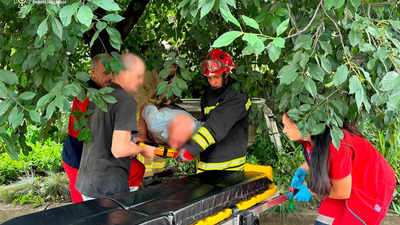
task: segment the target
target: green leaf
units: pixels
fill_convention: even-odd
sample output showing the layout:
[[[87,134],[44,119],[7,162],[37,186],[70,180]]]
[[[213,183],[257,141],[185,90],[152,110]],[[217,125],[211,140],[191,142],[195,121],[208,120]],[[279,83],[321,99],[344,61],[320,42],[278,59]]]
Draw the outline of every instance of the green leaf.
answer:
[[[186,59],[184,58],[179,57],[178,59],[178,63],[177,61],[179,67],[182,68],[184,68],[186,64]]]
[[[332,142],[336,149],[339,149],[340,145],[340,141],[344,136],[344,135],[341,129],[336,126],[332,126],[332,128],[330,132],[330,135],[332,139]]]
[[[125,18],[117,14],[109,14],[105,16],[102,19],[108,22],[119,22],[123,20]]]
[[[107,25],[107,23],[103,22],[99,21],[101,22],[97,22],[96,25],[97,30],[96,31],[92,38],[90,43],[90,47],[92,46],[94,42],[98,37],[102,30],[104,30],[104,29]]]
[[[297,109],[290,109],[287,113],[287,114],[290,118],[291,119],[295,121],[297,121],[299,119],[300,115],[301,115],[305,114],[301,111]]]
[[[390,109],[394,111],[399,109],[400,105],[400,88],[398,88],[394,90],[391,95],[390,94],[389,100],[387,104],[388,109]]]
[[[394,28],[398,30],[400,30],[400,21],[398,20],[389,20],[389,21]]]
[[[53,33],[57,35],[61,40],[62,38],[62,36],[63,28],[60,22],[57,18],[52,17],[52,27]]]
[[[19,95],[18,98],[22,100],[29,100],[33,99],[36,95],[36,93],[28,91],[26,92],[24,92]]]
[[[111,87],[103,87],[105,88],[101,88],[99,91],[99,93],[103,95],[108,94],[110,94],[114,89]]]
[[[311,64],[308,64],[308,71],[312,78],[317,80],[321,82],[323,82],[325,73],[323,69],[318,65],[313,63],[309,63]]]
[[[377,52],[377,55],[379,59],[384,60],[388,58],[390,53],[388,49],[385,47],[380,47]]]
[[[53,114],[55,110],[55,101],[53,101],[49,103],[46,109],[46,116],[45,116],[47,120],[50,119]]]
[[[10,111],[9,117],[8,115],[8,120],[11,125],[12,125],[13,129],[14,129],[19,126],[20,126],[23,120],[24,116],[22,111],[16,106]]]
[[[295,80],[296,81],[292,83],[291,88],[291,92],[292,96],[296,96],[302,92],[304,88],[304,76],[297,76],[299,77]]]
[[[9,109],[10,105],[11,104],[7,101],[1,101],[0,104],[0,116],[1,116]]]
[[[60,11],[59,14],[61,21],[64,26],[68,26],[71,22],[71,18],[73,14],[74,15],[79,7],[79,3],[81,2],[76,2],[69,5],[64,6]]]
[[[397,88],[400,87],[400,75],[392,70],[385,75],[380,83],[381,90],[385,91],[389,91]]]
[[[204,5],[201,10],[200,15],[200,19],[201,19],[209,13],[213,7],[215,3],[215,0],[208,0]]]
[[[309,111],[311,109],[311,105],[307,104],[304,104],[300,106],[299,110],[305,112]]]
[[[173,94],[173,90],[172,87],[169,86],[166,91],[165,94],[166,98],[168,98]]]
[[[326,10],[330,10],[335,4],[337,0],[325,0],[324,3],[324,7]]]
[[[305,79],[305,87],[311,95],[315,98],[317,93],[317,90],[315,82],[311,79],[312,78],[307,77]]]
[[[113,47],[119,51],[121,46],[122,40],[121,41],[121,36],[118,30],[114,29],[116,28],[107,27],[106,30],[110,37],[110,43]]]
[[[332,46],[327,42],[323,41],[319,41],[320,44],[323,50],[328,54],[332,54]]]
[[[332,66],[329,60],[326,58],[322,56],[318,57],[320,58],[322,68],[329,74],[330,72],[331,74]]]
[[[274,44],[270,46],[268,50],[269,57],[272,62],[275,62],[278,58],[279,60],[279,57],[281,53],[281,48],[276,46],[275,44]]]
[[[277,36],[279,36],[284,32],[285,32],[288,27],[289,23],[289,19],[287,19],[281,23],[277,28],[276,33],[277,31]]]
[[[185,81],[179,78],[175,78],[174,81],[178,87],[182,90],[186,90],[188,87]]]
[[[283,48],[285,47],[285,40],[283,38],[279,37],[278,37],[274,39],[273,42],[276,47]]]
[[[355,8],[357,10],[361,3],[361,0],[350,0],[350,2]]]
[[[344,5],[345,1],[346,0],[336,0],[334,5],[336,9],[340,8]]]
[[[189,4],[190,0],[183,0],[183,2],[182,0],[178,6],[178,10],[179,9],[185,6],[185,4],[186,6],[188,2]]]
[[[90,78],[89,74],[83,71],[78,71],[75,75],[76,78],[84,82],[87,82]]]
[[[343,64],[337,70],[334,77],[333,76],[333,81],[336,87],[340,86],[343,83],[347,80],[347,76],[349,72],[348,69],[347,65]]]
[[[324,131],[326,126],[325,123],[320,123],[316,125],[311,127],[311,135],[316,135],[320,134]]]
[[[350,43],[353,47],[357,45],[362,39],[362,32],[358,30],[351,30],[349,33],[349,39]]]
[[[361,106],[364,101],[365,97],[366,97],[365,94],[364,88],[360,88],[355,94],[355,99],[357,106],[357,107],[359,110]]]
[[[311,50],[312,43],[312,39],[310,35],[300,35],[296,38],[295,43],[294,50],[297,50],[301,48],[308,50]]]
[[[40,114],[36,111],[35,110],[31,110],[29,111],[29,115],[31,119],[31,120],[37,123],[41,123],[41,118]]]
[[[47,94],[43,96],[38,100],[36,108],[38,109],[41,108],[47,104],[47,102],[49,102],[53,97],[52,95],[48,94]]]
[[[163,93],[167,90],[168,82],[169,81],[165,81],[160,83],[159,83],[157,87],[157,95],[161,95]]]
[[[229,10],[226,10],[222,8],[220,8],[220,11],[222,16],[225,20],[230,22],[234,24],[240,28],[241,27],[240,24],[237,19],[233,16]]]
[[[89,0],[92,2],[105,10],[110,11],[118,11],[122,9],[113,1],[115,0]]]
[[[191,79],[191,75],[188,69],[184,68],[180,68],[180,70],[182,78],[183,78],[187,81],[190,81]]]
[[[236,5],[235,0],[225,0],[227,4],[228,4],[234,8],[236,9]]]
[[[117,102],[117,100],[115,99],[116,98],[110,95],[103,95],[102,98],[108,103],[113,104]]]
[[[290,84],[294,82],[298,76],[298,73],[296,72],[289,72],[291,73],[286,73],[282,74],[281,78],[280,79],[280,83],[283,84],[289,85]]]
[[[332,100],[330,101],[334,107],[335,108],[337,109],[339,113],[343,116],[346,116],[349,110],[349,108],[346,102],[342,100]]]
[[[216,48],[226,46],[230,44],[237,38],[242,35],[242,32],[238,31],[230,31],[223,34],[216,40],[214,42],[212,46],[214,48]]]
[[[355,93],[361,88],[362,88],[361,82],[360,82],[359,78],[355,75],[353,75],[349,80],[349,94],[351,94]]]
[[[243,15],[242,17],[243,19],[246,24],[247,25],[255,29],[259,30],[259,26],[257,22],[253,19],[249,17]]]
[[[371,52],[376,50],[374,46],[368,43],[361,43],[360,48],[361,51],[364,52]]]
[[[41,37],[48,31],[47,18],[43,20],[40,24],[37,30],[37,34],[40,38]]]
[[[31,10],[33,5],[35,4],[28,4],[24,5],[24,6],[20,8],[20,10],[18,14],[19,18],[25,18],[28,13],[30,13]]]
[[[0,81],[4,81],[3,82],[8,84],[10,85],[14,85],[18,83],[18,78],[14,72],[7,70],[2,70],[4,69],[0,70]]]
[[[287,65],[283,67],[282,67],[278,73],[277,79],[278,78],[283,78],[281,77],[285,74],[292,74],[297,73],[297,71],[298,67],[294,65],[290,64],[288,65]]]
[[[255,44],[259,39],[257,35],[255,34],[245,34],[244,36],[243,34],[242,40],[246,41],[248,44],[249,45],[255,45]]]
[[[160,71],[159,76],[159,77],[164,79],[167,78],[172,70],[170,67],[167,67]]]
[[[82,5],[78,11],[77,15],[78,21],[87,27],[90,27],[91,21],[92,23],[93,14],[92,10],[87,6],[86,5]]]
[[[70,107],[70,103],[67,98],[63,95],[59,95],[55,98],[54,102],[55,100],[55,105],[60,109],[64,111],[69,111]]]

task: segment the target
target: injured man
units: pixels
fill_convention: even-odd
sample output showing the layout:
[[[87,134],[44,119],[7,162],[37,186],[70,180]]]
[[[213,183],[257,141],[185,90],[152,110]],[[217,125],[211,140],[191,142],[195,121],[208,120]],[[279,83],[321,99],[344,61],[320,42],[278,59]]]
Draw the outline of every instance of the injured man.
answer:
[[[144,104],[143,108],[141,111],[139,121],[139,131],[138,135],[135,139],[135,142],[143,141],[148,142],[154,142],[160,144],[166,144],[175,149],[180,149],[202,125],[202,122],[197,120],[189,113],[179,106],[164,104],[158,107],[149,102]]]

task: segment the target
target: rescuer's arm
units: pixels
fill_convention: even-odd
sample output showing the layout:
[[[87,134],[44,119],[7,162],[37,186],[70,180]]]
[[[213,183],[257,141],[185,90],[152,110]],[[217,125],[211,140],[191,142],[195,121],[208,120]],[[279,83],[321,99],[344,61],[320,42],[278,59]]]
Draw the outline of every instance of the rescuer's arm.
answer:
[[[232,96],[228,96],[222,101],[211,111],[211,115],[204,124],[192,138],[184,147],[191,155],[195,156],[206,149],[211,145],[224,139],[228,133],[236,123],[242,118],[247,117],[249,108],[251,104],[250,99],[246,95],[242,94],[237,94]]]

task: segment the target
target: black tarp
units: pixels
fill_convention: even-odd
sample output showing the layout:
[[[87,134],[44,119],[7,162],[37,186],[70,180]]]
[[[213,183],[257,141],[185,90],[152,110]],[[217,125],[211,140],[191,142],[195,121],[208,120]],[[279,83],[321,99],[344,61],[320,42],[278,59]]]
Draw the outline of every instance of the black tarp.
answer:
[[[118,195],[108,199],[99,199],[53,209],[24,216],[8,221],[3,225],[11,225],[15,224],[22,225],[35,224],[39,225],[94,224],[98,225],[119,224],[124,225],[132,224],[159,225],[178,224],[180,225],[191,224],[226,208],[230,207],[243,200],[267,190],[271,182],[263,173],[251,172],[210,171],[182,178],[134,192]]]

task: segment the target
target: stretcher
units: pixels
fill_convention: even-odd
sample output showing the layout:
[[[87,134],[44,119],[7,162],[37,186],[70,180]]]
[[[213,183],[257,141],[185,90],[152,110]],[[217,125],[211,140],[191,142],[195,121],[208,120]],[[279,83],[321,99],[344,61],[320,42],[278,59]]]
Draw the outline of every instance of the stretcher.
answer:
[[[118,224],[122,225],[135,224],[154,225],[221,224],[231,224],[254,225],[259,224],[259,214],[289,198],[286,194],[278,197],[277,187],[272,181],[272,168],[267,166],[257,166],[246,163],[244,172],[232,171],[209,171],[174,180],[133,192],[105,198],[97,199],[56,208],[23,216],[7,221],[3,225],[54,225],[75,225],[82,224],[101,225]]]

